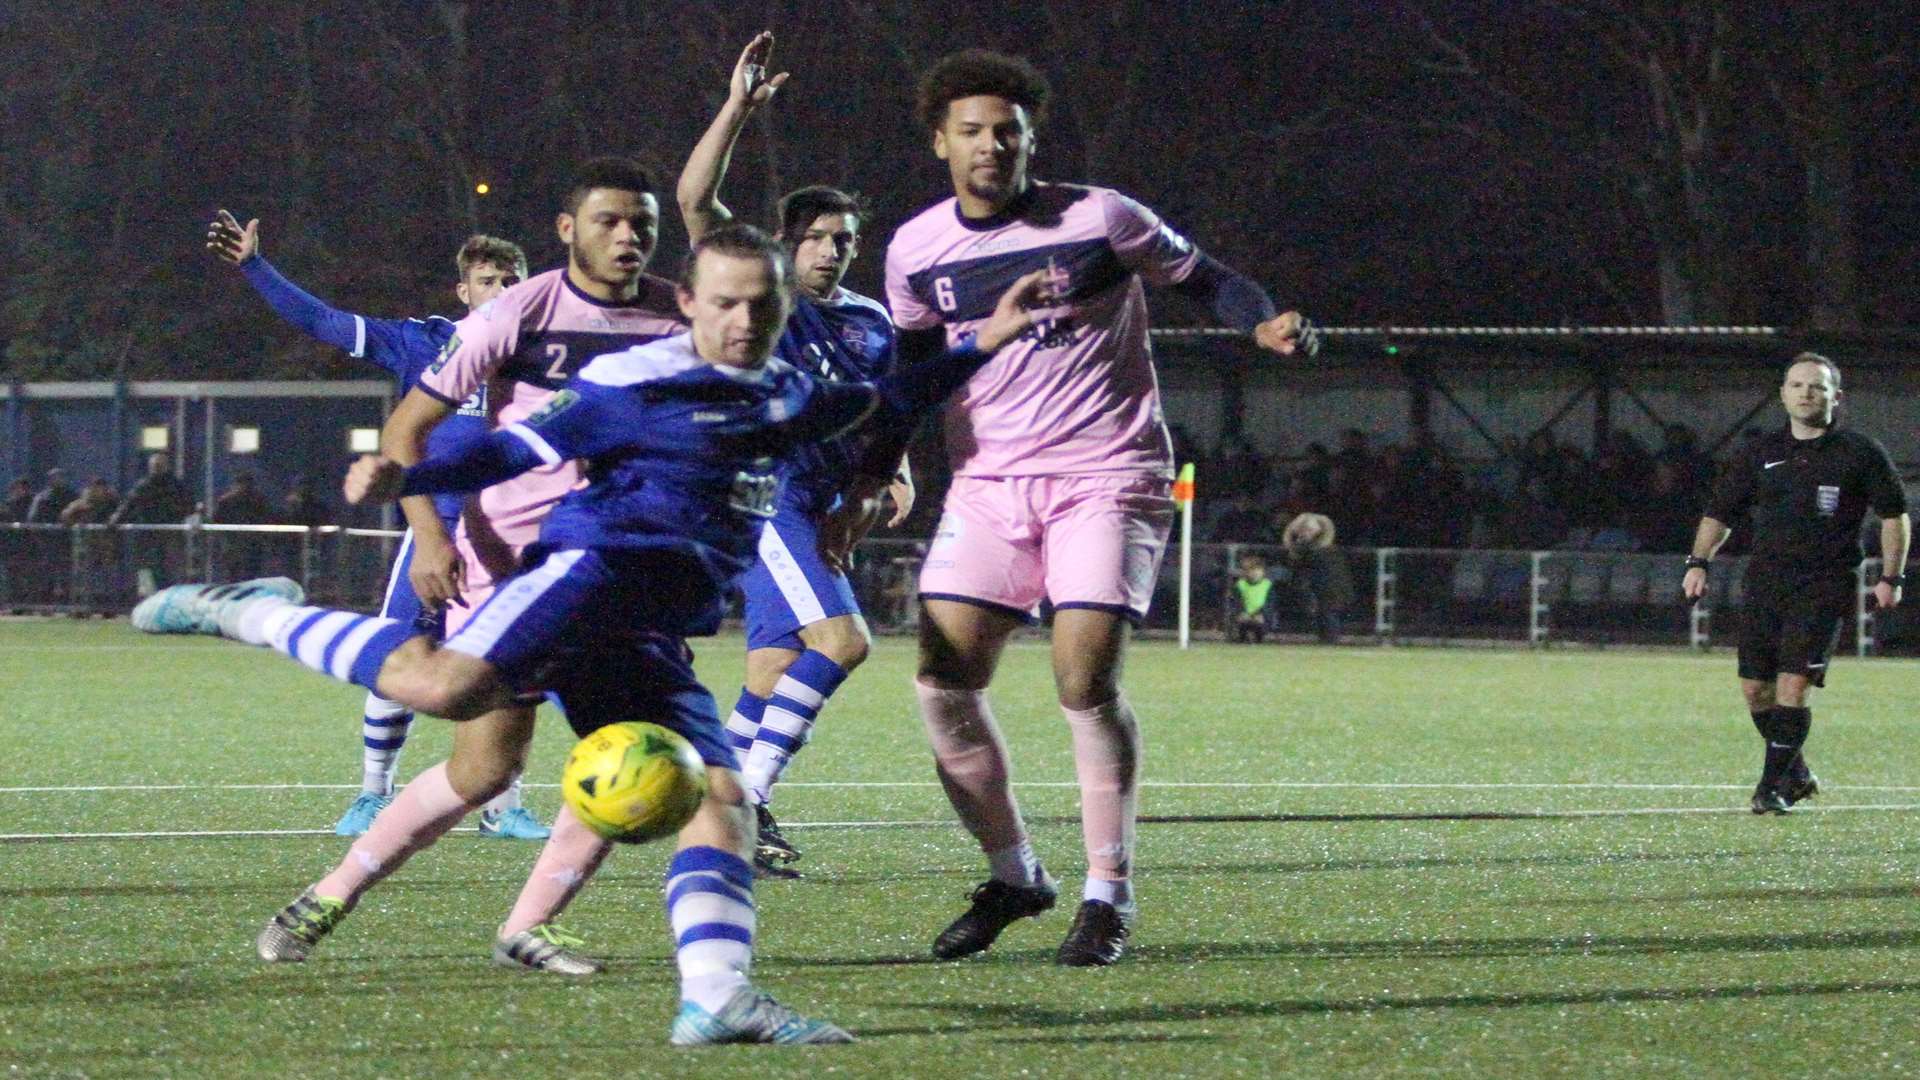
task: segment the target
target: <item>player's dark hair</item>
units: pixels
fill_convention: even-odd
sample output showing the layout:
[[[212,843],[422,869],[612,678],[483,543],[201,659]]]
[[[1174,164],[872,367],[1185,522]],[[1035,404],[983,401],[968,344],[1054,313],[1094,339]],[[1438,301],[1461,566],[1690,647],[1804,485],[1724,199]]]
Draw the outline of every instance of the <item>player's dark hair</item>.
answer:
[[[767,233],[753,226],[740,223],[729,223],[707,233],[689,251],[683,275],[683,286],[690,291],[696,287],[698,263],[702,254],[709,253],[744,259],[762,259],[775,271],[780,291],[790,296],[793,288],[793,271],[790,258],[784,246]]]
[[[528,264],[524,252],[518,245],[503,239],[482,234],[474,234],[467,239],[456,254],[456,264],[460,277],[463,281],[474,267],[491,265],[509,269],[524,280],[528,274]]]
[[[864,226],[867,216],[867,209],[861,195],[826,186],[816,185],[801,188],[789,193],[780,200],[778,211],[781,235],[789,245],[798,243],[812,222],[822,215],[841,214],[853,216],[857,225]]]
[[[652,173],[638,162],[625,157],[607,156],[590,159],[578,166],[570,178],[561,209],[568,214],[577,214],[580,206],[594,189],[608,189],[635,192],[641,194],[655,194],[658,186]]]
[[[1051,92],[1047,79],[1033,64],[1023,58],[983,49],[968,49],[942,57],[922,77],[917,89],[916,116],[931,131],[938,131],[944,123],[950,102],[964,98],[987,95],[1000,97],[1025,108],[1035,128],[1042,124]]]
[[[1841,371],[1835,362],[1823,355],[1810,351],[1805,351],[1794,356],[1785,370],[1790,371],[1792,367],[1802,363],[1816,363],[1825,366],[1831,375],[1833,382],[1833,389],[1839,392],[1842,388],[1842,376]],[[1787,373],[1783,372],[1783,381]]]

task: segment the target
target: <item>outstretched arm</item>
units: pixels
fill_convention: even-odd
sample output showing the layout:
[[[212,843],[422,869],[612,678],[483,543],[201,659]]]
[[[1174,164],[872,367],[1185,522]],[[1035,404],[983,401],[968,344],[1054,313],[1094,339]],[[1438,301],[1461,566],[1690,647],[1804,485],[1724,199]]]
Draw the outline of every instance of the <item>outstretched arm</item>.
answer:
[[[1251,333],[1262,348],[1284,355],[1300,352],[1312,357],[1319,349],[1319,335],[1297,310],[1276,314],[1272,300],[1258,283],[1202,253],[1192,271],[1184,280],[1173,286],[1174,290],[1205,305],[1219,325]]]
[[[732,215],[718,197],[737,138],[754,109],[770,100],[788,77],[786,72],[767,78],[774,38],[771,32],[762,32],[743,50],[732,73],[728,98],[692,152],[680,176],[675,194],[692,244],[697,243],[709,231],[732,220]]]
[[[243,228],[226,209],[221,209],[208,227],[207,247],[218,257],[239,269],[243,276],[278,315],[316,339],[359,356],[360,322],[354,315],[334,309],[287,280],[260,254],[259,219],[252,219]]]
[[[829,440],[879,413],[888,423],[910,424],[922,414],[939,405],[991,359],[998,350],[1033,327],[1035,308],[1057,303],[1049,271],[1037,270],[1018,279],[1001,297],[992,315],[982,323],[976,334],[941,355],[891,373],[873,382],[819,383],[808,403],[784,428],[784,437],[793,443]],[[899,451],[880,441],[873,443],[855,466],[856,476],[891,476],[899,461]]]

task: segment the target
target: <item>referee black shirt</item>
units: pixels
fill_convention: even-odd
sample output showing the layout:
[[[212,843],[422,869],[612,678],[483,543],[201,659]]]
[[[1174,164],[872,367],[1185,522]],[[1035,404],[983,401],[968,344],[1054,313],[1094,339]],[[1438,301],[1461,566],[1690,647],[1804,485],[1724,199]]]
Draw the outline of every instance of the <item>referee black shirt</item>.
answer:
[[[1809,600],[1834,601],[1851,593],[1859,559],[1862,515],[1869,507],[1882,519],[1900,516],[1908,510],[1905,493],[1887,451],[1876,439],[1835,425],[1815,439],[1795,439],[1789,426],[1753,442],[1726,467],[1715,486],[1706,513],[1731,528],[1747,512],[1752,516],[1752,549],[1745,578],[1747,589],[1773,596],[1806,595]]]

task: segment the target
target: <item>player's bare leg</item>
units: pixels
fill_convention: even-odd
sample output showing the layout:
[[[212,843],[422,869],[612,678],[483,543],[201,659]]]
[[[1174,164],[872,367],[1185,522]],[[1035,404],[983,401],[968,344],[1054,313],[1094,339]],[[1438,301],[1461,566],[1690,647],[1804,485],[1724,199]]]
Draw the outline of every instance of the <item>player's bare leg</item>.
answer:
[[[951,959],[982,951],[1012,922],[1051,909],[1058,890],[1035,856],[1011,788],[1009,756],[984,693],[1008,639],[1023,621],[1011,613],[953,601],[929,599],[923,602],[917,693],[941,782],[964,827],[978,840],[989,861],[991,877],[973,891],[971,907],[937,936],[932,947],[935,956]]]
[[[1055,612],[1052,645],[1053,668],[1061,707],[1071,731],[1081,798],[1082,823],[1088,867],[1083,900],[1056,960],[1071,966],[1100,966],[1119,959],[1135,912],[1131,875],[1136,823],[1140,736],[1137,720],[1119,685],[1131,626],[1124,616],[1103,610],[1070,608]]]

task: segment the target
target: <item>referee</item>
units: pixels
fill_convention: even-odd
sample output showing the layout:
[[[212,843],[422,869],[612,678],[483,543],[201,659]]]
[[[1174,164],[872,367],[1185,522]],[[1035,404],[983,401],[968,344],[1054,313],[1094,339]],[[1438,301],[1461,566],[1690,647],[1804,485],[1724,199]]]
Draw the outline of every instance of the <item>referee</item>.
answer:
[[[1686,563],[1683,592],[1691,602],[1706,593],[1709,562],[1730,534],[1730,524],[1749,512],[1753,522],[1752,554],[1746,571],[1737,670],[1752,720],[1766,744],[1764,771],[1750,803],[1753,814],[1785,814],[1796,801],[1817,795],[1818,785],[1801,752],[1811,725],[1810,690],[1821,685],[1841,629],[1852,610],[1862,517],[1869,508],[1879,517],[1883,575],[1872,590],[1879,610],[1893,609],[1901,599],[1910,533],[1905,494],[1886,450],[1871,437],[1838,427],[1833,416],[1842,395],[1840,371],[1831,360],[1811,352],[1796,355],[1785,374],[1780,396],[1789,420],[1786,428],[1754,442],[1727,465],[1716,484]]]

